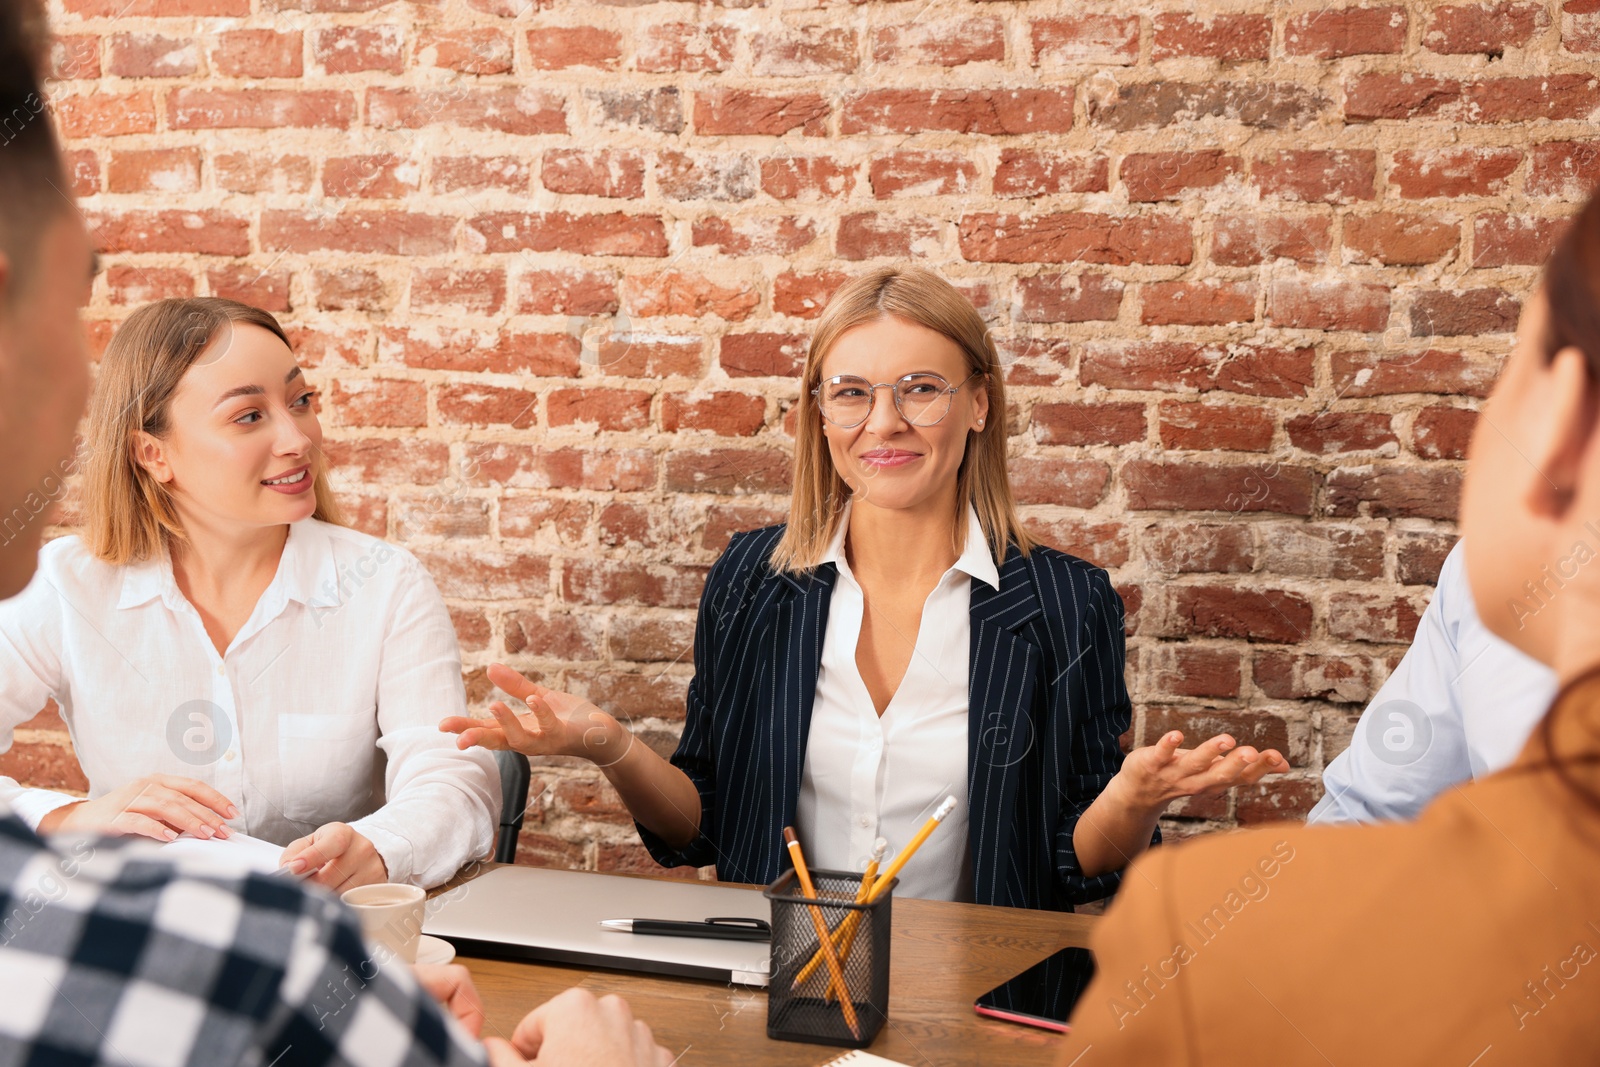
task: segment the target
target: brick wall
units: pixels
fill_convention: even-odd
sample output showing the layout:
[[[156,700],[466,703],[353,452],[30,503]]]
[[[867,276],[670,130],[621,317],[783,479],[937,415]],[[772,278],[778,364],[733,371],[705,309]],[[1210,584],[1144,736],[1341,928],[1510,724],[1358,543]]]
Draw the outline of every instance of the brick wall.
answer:
[[[1543,255],[1600,170],[1592,119],[1599,105],[1600,6],[1593,1],[1351,7],[1257,2],[1127,5],[1032,1],[536,4],[513,0],[53,0],[59,39],[50,98],[107,265],[89,314],[98,345],[133,306],[156,297],[212,292],[258,303],[283,317],[320,385],[339,488],[362,527],[408,545],[430,567],[456,616],[474,702],[485,700],[484,664],[500,658],[612,708],[665,752],[680,724],[692,621],[705,570],[732,533],[783,515],[796,375],[807,331],[834,285],[866,265],[911,259],[936,266],[970,293],[999,334],[1008,362],[1016,485],[1029,522],[1048,541],[1112,569],[1127,604],[1137,742],[1173,725],[1280,746],[1295,766],[1287,780],[1174,809],[1175,834],[1302,814],[1320,793],[1318,773],[1410,640],[1453,532],[1464,444]],[[615,869],[649,867],[613,794],[582,766],[540,767],[522,853],[527,861]],[[44,783],[75,775],[59,724],[44,716],[0,765]]]

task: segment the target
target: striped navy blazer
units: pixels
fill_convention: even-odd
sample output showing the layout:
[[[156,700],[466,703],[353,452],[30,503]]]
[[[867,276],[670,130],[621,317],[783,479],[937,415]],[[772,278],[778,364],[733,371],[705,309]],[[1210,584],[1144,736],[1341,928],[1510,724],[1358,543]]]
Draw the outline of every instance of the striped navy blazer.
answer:
[[[1123,605],[1104,569],[1050,548],[1036,548],[1025,558],[1013,549],[999,570],[999,589],[972,581],[968,751],[969,827],[975,898],[978,903],[1059,910],[1112,894],[1121,874],[1084,877],[1076,858],[1072,836],[1078,818],[1117,772],[1123,759],[1118,739],[1130,726],[1131,705],[1124,681]],[[672,762],[689,776],[701,794],[700,835],[677,850],[643,827],[638,832],[655,859],[665,866],[716,864],[721,880],[770,884],[787,866],[781,828],[794,823],[830,599],[838,571],[830,562],[803,576],[780,575],[768,563],[784,526],[737,534],[711,571],[700,604],[694,647],[695,677],[689,685],[685,726]]]

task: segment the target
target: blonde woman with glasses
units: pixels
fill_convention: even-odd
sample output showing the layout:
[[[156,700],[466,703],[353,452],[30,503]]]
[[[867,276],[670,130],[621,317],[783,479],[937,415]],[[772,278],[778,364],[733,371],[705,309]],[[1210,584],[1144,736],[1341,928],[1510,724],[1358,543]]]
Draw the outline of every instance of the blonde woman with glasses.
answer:
[[[794,491],[787,524],[736,536],[708,576],[694,638],[694,669],[681,742],[669,763],[594,705],[530,683],[503,665],[490,668],[493,681],[528,707],[523,715],[494,703],[495,723],[458,718],[440,724],[462,744],[589,758],[601,767],[635,817],[644,843],[664,866],[717,864],[719,878],[770,883],[787,864],[781,827],[796,824],[813,865],[859,870],[880,835],[900,849],[947,795],[958,807],[900,876],[902,895],[1061,910],[1113,893],[1123,867],[1157,837],[1157,819],[1175,797],[1220,791],[1288,768],[1284,757],[1216,737],[1189,751],[1176,731],[1125,759],[1117,741],[1131,723],[1124,678],[1123,606],[1104,569],[1034,542],[1019,521],[1006,470],[1006,400],[995,348],[976,309],[953,286],[927,270],[889,268],[855,279],[832,298],[812,338],[799,397]]]
[[[491,757],[456,749],[433,728],[440,713],[466,709],[458,648],[449,616],[433,583],[409,552],[344,526],[329,487],[315,398],[278,323],[269,313],[224,299],[165,300],[137,310],[115,333],[102,360],[88,420],[83,532],[45,545],[28,589],[0,606],[0,742],[51,698],[57,701],[90,786],[87,801],[0,778],[0,798],[38,830],[212,838],[239,832],[286,846],[282,865],[336,890],[383,880],[435,885],[490,849],[500,792]]]

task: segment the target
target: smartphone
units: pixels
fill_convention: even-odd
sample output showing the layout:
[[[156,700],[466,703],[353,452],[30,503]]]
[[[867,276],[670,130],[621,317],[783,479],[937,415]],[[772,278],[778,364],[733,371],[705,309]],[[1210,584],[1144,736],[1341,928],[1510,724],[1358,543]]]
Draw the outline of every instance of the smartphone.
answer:
[[[979,997],[974,1007],[978,1015],[1064,1033],[1071,1031],[1067,1021],[1094,974],[1095,967],[1092,952],[1083,948],[1068,948],[1057,952]]]

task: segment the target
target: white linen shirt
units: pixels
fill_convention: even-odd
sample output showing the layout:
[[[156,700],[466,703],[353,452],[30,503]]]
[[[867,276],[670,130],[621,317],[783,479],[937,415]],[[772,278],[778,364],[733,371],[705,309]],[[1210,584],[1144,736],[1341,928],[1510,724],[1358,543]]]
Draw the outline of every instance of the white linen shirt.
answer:
[[[490,849],[501,804],[496,766],[487,751],[461,751],[436,727],[442,716],[466,714],[459,651],[451,620],[432,579],[408,551],[357,531],[308,519],[292,524],[275,575],[226,651],[219,656],[197,612],[178,588],[167,556],[121,567],[96,560],[76,535],[43,546],[36,575],[22,594],[0,604],[0,750],[9,749],[15,728],[55,698],[94,798],[155,772],[200,779],[230,798],[240,810],[229,828],[283,845],[330,821],[348,822],[377,848],[392,880],[435,886]],[[0,795],[29,825],[75,798],[0,778]]]
[[[1324,771],[1324,795],[1308,816],[1308,823],[1367,822],[1414,819],[1432,800],[1454,785],[1501,770],[1513,761],[1552,702],[1558,687],[1554,672],[1490,632],[1477,613],[1464,568],[1464,541],[1458,541],[1442,566],[1434,596],[1425,612],[1412,645],[1360,718],[1349,745]],[[1405,741],[1417,751],[1394,750]]]
[[[971,902],[973,885],[968,828],[968,733],[971,581],[982,580],[998,590],[1000,578],[975,511],[968,506],[965,551],[925,599],[912,660],[880,719],[855,660],[865,605],[864,595],[845,558],[844,546],[850,518],[848,506],[824,562],[834,562],[838,572],[829,607],[796,815],[809,862],[816,867],[861,871],[869,860],[876,837],[887,838],[886,866],[949,795],[958,805],[900,873],[896,895]]]

